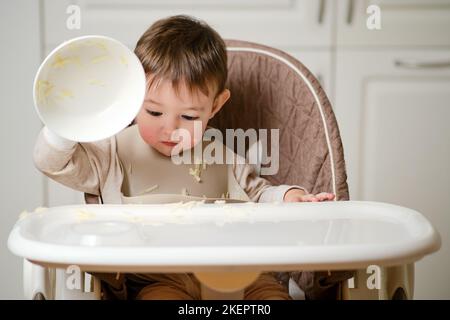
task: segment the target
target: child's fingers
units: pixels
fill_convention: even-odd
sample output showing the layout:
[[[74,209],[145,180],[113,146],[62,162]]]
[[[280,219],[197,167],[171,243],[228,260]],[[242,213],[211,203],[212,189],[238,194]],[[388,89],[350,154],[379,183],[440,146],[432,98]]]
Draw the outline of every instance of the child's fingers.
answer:
[[[323,192],[316,195],[312,194],[308,194],[300,196],[296,196],[288,198],[284,201],[289,202],[316,202],[332,200],[335,198],[335,195],[332,193]]]
[[[335,197],[336,196],[332,193],[328,193],[327,196],[327,200],[333,200]]]
[[[324,192],[320,193],[316,196],[320,201],[333,200],[334,198],[334,194],[330,193],[329,193]]]
[[[306,194],[308,195],[304,195],[300,197],[299,196],[299,200],[297,201],[304,202],[312,202],[315,197],[313,194]]]
[[[327,198],[327,194],[325,193],[320,193],[316,195],[316,198],[320,200],[323,200]]]

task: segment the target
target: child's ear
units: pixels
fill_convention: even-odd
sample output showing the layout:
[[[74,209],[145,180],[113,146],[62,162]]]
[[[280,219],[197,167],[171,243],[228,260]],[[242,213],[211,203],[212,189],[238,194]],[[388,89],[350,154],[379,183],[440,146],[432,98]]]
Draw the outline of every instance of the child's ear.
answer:
[[[220,111],[220,110],[229,98],[230,98],[231,94],[230,90],[226,89],[225,89],[218,95],[217,95],[214,101],[211,114],[209,118],[213,118],[218,111]]]

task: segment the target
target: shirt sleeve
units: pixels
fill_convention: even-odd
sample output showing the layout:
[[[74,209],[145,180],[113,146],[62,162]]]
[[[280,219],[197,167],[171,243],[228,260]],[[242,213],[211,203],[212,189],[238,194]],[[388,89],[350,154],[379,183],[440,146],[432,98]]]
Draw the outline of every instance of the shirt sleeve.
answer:
[[[302,189],[307,195],[308,191],[305,188],[297,185],[280,185],[278,186],[272,186],[265,189],[261,195],[260,198],[258,202],[282,202],[284,201],[284,197],[287,191],[297,188],[298,189]]]
[[[287,191],[294,188],[298,188],[303,190],[308,193],[305,187],[294,185],[284,185],[274,186],[266,179],[259,176],[256,169],[252,164],[246,163],[244,158],[237,155],[235,155],[233,166],[233,172],[237,181],[252,201],[257,202],[283,202],[284,196]]]
[[[96,195],[100,195],[102,188],[106,181],[109,172],[114,165],[114,161],[116,160],[115,137],[110,138],[90,143],[80,143],[67,140],[56,135],[44,127],[39,134],[35,146],[33,153],[33,157],[34,163],[37,169],[50,178],[68,187],[79,191]]]

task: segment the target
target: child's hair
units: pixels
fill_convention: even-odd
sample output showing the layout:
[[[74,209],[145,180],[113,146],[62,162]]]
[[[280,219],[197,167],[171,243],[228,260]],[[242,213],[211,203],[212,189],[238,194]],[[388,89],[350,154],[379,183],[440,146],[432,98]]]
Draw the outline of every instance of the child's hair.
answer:
[[[140,60],[147,76],[153,76],[148,85],[149,89],[155,81],[170,80],[177,93],[180,82],[184,81],[191,92],[197,89],[209,96],[209,89],[213,83],[216,95],[224,90],[227,77],[227,56],[225,43],[217,32],[204,22],[185,15],[178,15],[156,21],[141,37],[138,41],[134,52]]]

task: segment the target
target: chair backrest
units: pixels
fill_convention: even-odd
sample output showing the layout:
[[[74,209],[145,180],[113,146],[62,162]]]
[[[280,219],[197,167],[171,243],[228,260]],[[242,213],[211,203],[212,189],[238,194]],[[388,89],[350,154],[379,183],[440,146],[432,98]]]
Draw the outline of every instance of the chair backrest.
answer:
[[[245,41],[233,40],[226,40],[228,52],[228,66],[229,72],[227,86],[231,92],[231,97],[224,107],[211,121],[211,126],[220,129],[225,136],[225,128],[236,129],[279,129],[279,170],[277,174],[264,177],[274,184],[293,184],[305,186],[311,193],[324,192],[334,192],[338,200],[348,200],[349,198],[343,148],[336,119],[330,103],[324,91],[315,76],[299,61],[286,53],[270,47]]]

